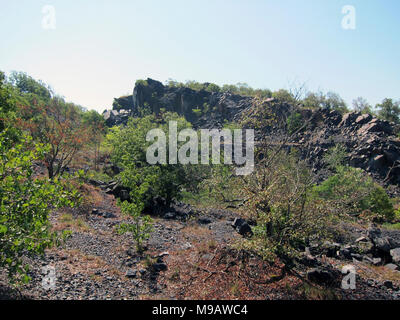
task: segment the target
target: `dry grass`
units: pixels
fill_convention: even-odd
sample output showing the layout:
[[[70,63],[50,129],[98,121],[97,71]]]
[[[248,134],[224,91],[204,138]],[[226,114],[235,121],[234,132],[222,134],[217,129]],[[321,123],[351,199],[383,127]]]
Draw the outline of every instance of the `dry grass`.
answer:
[[[91,231],[91,229],[86,223],[82,217],[77,217],[75,218],[72,214],[68,213],[62,213],[58,218],[56,223],[54,224],[53,229],[53,230],[58,231],[70,230],[72,231],[87,232]]]
[[[218,245],[204,239],[203,242],[196,244],[191,248],[184,251],[184,255],[177,252],[171,252],[166,261],[169,267],[164,276],[159,282],[167,287],[166,294],[180,299],[198,299],[202,300],[221,299],[262,299],[273,298],[275,293],[283,294],[286,296],[301,298],[301,293],[296,291],[289,291],[287,287],[294,288],[299,287],[302,283],[299,279],[293,276],[286,276],[276,281],[268,281],[274,276],[281,273],[282,265],[278,262],[273,265],[270,265],[260,259],[256,259],[253,261],[242,261],[240,253],[232,249]],[[205,252],[211,254],[205,259],[202,258]]]
[[[105,275],[112,275],[123,278],[124,274],[116,268],[111,266],[99,256],[89,255],[84,253],[78,249],[70,249],[61,251],[57,249],[50,250],[54,252],[58,255],[63,256],[63,260],[60,261],[71,274],[75,274],[79,273],[88,275],[92,279],[97,281],[101,281]],[[97,271],[99,271],[101,275],[96,275]]]
[[[211,233],[212,234],[211,230],[210,230],[206,227],[205,227],[195,224],[191,225],[189,225],[183,228],[181,231],[183,235],[190,239],[203,238],[210,238]]]

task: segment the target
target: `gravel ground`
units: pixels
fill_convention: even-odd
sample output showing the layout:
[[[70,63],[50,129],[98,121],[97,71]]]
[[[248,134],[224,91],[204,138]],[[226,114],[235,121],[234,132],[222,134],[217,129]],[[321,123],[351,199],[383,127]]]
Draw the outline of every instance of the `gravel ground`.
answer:
[[[141,256],[135,251],[133,242],[129,235],[119,235],[112,229],[127,218],[121,215],[114,198],[102,191],[98,191],[102,198],[96,212],[79,218],[84,222],[69,228],[74,232],[62,247],[47,250],[43,258],[25,259],[32,266],[29,274],[32,279],[30,283],[19,290],[14,290],[8,285],[5,272],[0,272],[0,299],[94,300],[119,299],[174,299],[212,297],[217,299],[237,297],[230,295],[232,288],[226,284],[233,283],[246,294],[240,299],[296,299],[309,298],[302,290],[302,282],[290,276],[274,284],[255,285],[240,278],[241,271],[240,264],[233,260],[221,264],[220,261],[225,261],[222,252],[240,237],[230,226],[236,215],[231,211],[214,209],[198,211],[186,221],[170,220],[155,218],[154,230],[147,244],[147,256]],[[400,299],[400,294],[396,282],[393,289],[386,282],[388,275],[380,269],[372,269],[360,262],[356,267],[361,272],[357,278],[357,290],[348,290],[334,289],[336,297],[352,300],[367,299]],[[53,288],[47,289],[42,285],[46,275],[43,268],[54,268],[56,281]],[[63,214],[55,211],[51,217],[52,224],[57,227]],[[178,268],[186,272],[180,277],[187,280],[176,281],[176,272]],[[364,232],[351,226],[347,228],[356,236]],[[400,239],[400,231],[386,231],[394,238]],[[329,262],[339,269],[344,261],[333,260]],[[279,272],[275,265],[270,272]],[[396,273],[393,277],[398,278],[400,284],[400,276]],[[213,286],[208,283],[211,278],[214,282]],[[238,278],[242,283],[236,285]],[[313,298],[322,298],[318,294]]]

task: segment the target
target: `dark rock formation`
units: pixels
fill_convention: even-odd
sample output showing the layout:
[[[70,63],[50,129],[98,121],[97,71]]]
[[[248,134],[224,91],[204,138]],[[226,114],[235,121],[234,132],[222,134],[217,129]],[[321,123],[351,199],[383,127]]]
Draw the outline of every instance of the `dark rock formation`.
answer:
[[[168,111],[175,112],[182,115],[196,127],[207,128],[220,128],[225,120],[232,121],[234,116],[239,112],[252,104],[253,98],[240,96],[229,93],[211,92],[203,90],[198,91],[183,87],[173,87],[165,86],[160,82],[149,78],[145,81],[138,82],[135,86],[132,96],[123,97],[115,100],[124,109],[107,111],[103,113],[108,126],[123,124],[127,122],[129,116],[139,116],[143,113],[151,112],[154,113],[159,113],[162,108]]]
[[[293,112],[299,112],[307,124],[306,128],[292,137],[288,144],[288,150],[292,147],[299,149],[301,156],[308,159],[314,171],[321,181],[327,178],[331,173],[322,159],[328,150],[338,144],[344,146],[348,154],[347,161],[352,166],[364,169],[378,181],[386,185],[397,185],[392,194],[400,193],[398,189],[400,185],[400,141],[396,136],[394,124],[376,118],[370,115],[353,112],[342,115],[338,111],[325,109],[309,110],[296,108],[287,104],[271,99],[266,99],[266,107],[270,109],[276,119],[280,119],[280,125],[276,128],[267,125],[263,130],[256,131],[256,139],[262,139],[267,135],[271,137],[278,137],[283,131],[286,135],[286,117]],[[211,92],[203,90],[197,91],[189,88],[164,86],[161,82],[148,79],[137,82],[132,95],[114,100],[122,107],[127,109],[105,111],[103,115],[108,126],[125,124],[131,116],[140,116],[151,112],[158,113],[162,109],[183,115],[196,128],[222,128],[224,121],[239,121],[243,116],[265,118],[265,115],[258,115],[254,106],[254,98],[219,92]]]
[[[364,115],[353,112],[342,115],[336,111],[322,110],[314,110],[309,117],[310,124],[307,129],[299,133],[292,139],[292,143],[297,143],[304,157],[310,160],[315,172],[317,172],[324,168],[323,157],[326,152],[337,144],[342,145],[346,150],[348,154],[347,160],[350,165],[355,167],[362,168],[374,176],[378,180],[387,184],[400,185],[400,141],[394,134],[394,125],[388,122],[375,118],[370,115]],[[322,179],[327,177],[322,175]]]
[[[240,218],[235,218],[234,222],[232,223],[232,227],[240,234],[243,236],[244,236],[248,237],[253,235],[253,232],[249,224],[244,219]]]

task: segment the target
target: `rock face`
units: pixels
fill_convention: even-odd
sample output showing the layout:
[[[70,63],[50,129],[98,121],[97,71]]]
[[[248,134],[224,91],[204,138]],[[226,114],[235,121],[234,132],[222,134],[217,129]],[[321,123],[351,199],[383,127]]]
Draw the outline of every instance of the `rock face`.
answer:
[[[370,115],[364,115],[354,112],[341,115],[338,111],[320,110],[315,110],[308,115],[310,122],[309,128],[304,131],[299,133],[294,137],[292,142],[299,143],[304,157],[307,157],[312,163],[315,171],[318,171],[324,167],[323,158],[324,154],[332,147],[338,144],[342,145],[346,150],[348,154],[347,159],[351,166],[361,168],[372,174],[377,180],[396,185],[400,185],[400,141],[394,134],[394,125],[386,121],[375,118]]]
[[[138,116],[143,112],[151,112],[158,113],[162,109],[182,115],[196,127],[207,128],[217,128],[221,127],[224,120],[231,121],[236,114],[242,110],[252,105],[253,98],[240,96],[229,93],[211,92],[203,90],[198,91],[183,87],[173,87],[165,86],[160,82],[149,78],[145,81],[138,82],[135,86],[132,96],[123,97],[115,100],[124,109],[107,111],[103,113],[108,126],[123,124],[127,122],[129,116]],[[213,117],[210,116],[213,112]]]
[[[301,155],[308,160],[321,181],[331,175],[323,161],[324,154],[332,147],[338,144],[344,146],[348,154],[347,161],[352,166],[361,168],[369,173],[378,181],[400,187],[400,141],[396,136],[396,131],[393,124],[376,118],[370,115],[353,112],[342,115],[338,111],[325,109],[309,110],[295,108],[285,103],[278,102],[273,99],[266,99],[266,107],[272,109],[275,117],[285,119],[290,112],[299,112],[308,124],[306,128],[292,137],[289,148],[292,146],[299,149]],[[132,95],[115,99],[117,106],[125,109],[104,111],[103,115],[108,126],[126,124],[130,116],[140,116],[144,114],[157,113],[162,109],[180,114],[193,124],[193,128],[221,128],[225,120],[230,121],[241,119],[243,115],[258,116],[254,111],[254,98],[235,95],[230,93],[212,92],[202,90],[196,91],[189,88],[164,86],[161,82],[148,79],[136,84]],[[277,131],[271,130],[256,132],[256,138],[262,138],[266,135],[277,136]],[[394,193],[400,193],[397,187]],[[285,125],[286,121],[281,121]]]

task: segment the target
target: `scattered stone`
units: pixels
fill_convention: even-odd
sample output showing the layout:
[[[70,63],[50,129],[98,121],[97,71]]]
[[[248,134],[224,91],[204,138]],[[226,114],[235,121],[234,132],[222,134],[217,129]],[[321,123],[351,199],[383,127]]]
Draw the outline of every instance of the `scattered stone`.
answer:
[[[382,252],[389,253],[391,249],[391,245],[389,241],[388,237],[378,237],[373,240],[374,242],[375,248],[382,251]]]
[[[136,278],[137,274],[137,271],[135,270],[128,270],[126,273],[126,277],[129,278]]]
[[[174,212],[167,212],[164,216],[163,218],[166,219],[171,220],[176,218],[176,213]]]
[[[387,268],[394,271],[398,271],[400,269],[399,266],[395,265],[397,264],[390,263],[388,264],[387,265],[386,263],[385,268]]]
[[[369,263],[376,266],[381,264],[382,263],[382,259],[380,258],[372,258],[368,256],[364,255],[362,261],[368,263]]]
[[[396,248],[391,250],[390,249],[390,254],[392,258],[392,261],[395,263],[399,263],[400,261],[400,248]]]
[[[383,286],[387,287],[385,288],[393,289],[393,282],[389,280],[385,280],[387,281],[384,281]]]
[[[207,217],[200,217],[198,220],[199,223],[202,224],[209,224],[213,221],[209,218]]]
[[[363,236],[360,237],[355,240],[356,244],[358,242],[369,242],[369,239],[367,237]]]

